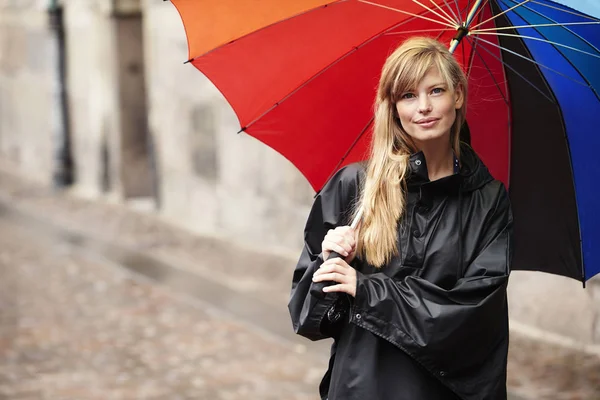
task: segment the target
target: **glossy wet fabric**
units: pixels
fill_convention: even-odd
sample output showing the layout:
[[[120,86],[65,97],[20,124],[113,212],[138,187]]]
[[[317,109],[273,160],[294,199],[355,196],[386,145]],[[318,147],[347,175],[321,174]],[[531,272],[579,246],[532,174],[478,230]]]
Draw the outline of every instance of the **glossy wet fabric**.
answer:
[[[364,170],[361,164],[352,164],[339,171],[326,185],[316,198],[305,228],[305,246],[294,272],[289,309],[296,332],[312,340],[334,337],[333,362],[321,385],[321,398],[336,400],[366,399],[375,400],[434,400],[438,399],[489,400],[506,399],[506,363],[508,347],[508,312],[506,294],[512,251],[512,216],[509,199],[503,184],[492,178],[487,169],[469,147],[463,147],[460,173],[434,182],[428,182],[425,161],[421,152],[412,156],[408,192],[408,205],[404,220],[398,227],[398,243],[400,254],[381,270],[376,270],[358,258],[351,264],[359,271],[356,298],[346,301],[350,296],[329,294],[322,301],[310,295],[313,273],[323,263],[320,254],[322,240],[328,229],[348,224],[349,211],[357,196]],[[332,307],[345,307],[346,317],[332,325],[327,315]]]

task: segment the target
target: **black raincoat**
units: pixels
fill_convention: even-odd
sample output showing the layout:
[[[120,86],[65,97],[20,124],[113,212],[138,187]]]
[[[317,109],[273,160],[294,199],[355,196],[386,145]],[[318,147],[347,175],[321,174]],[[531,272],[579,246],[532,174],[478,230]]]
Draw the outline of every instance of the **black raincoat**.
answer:
[[[334,337],[329,368],[320,386],[321,399],[334,400],[502,400],[506,399],[506,367],[508,347],[508,311],[506,293],[512,249],[512,215],[508,195],[502,183],[493,179],[471,147],[462,146],[460,173],[430,182],[423,153],[411,156],[406,213],[398,227],[399,255],[381,269],[374,268],[358,257],[351,264],[357,271],[356,298],[344,294],[328,293],[323,300],[310,294],[313,273],[322,265],[321,243],[328,230],[341,225],[349,225],[350,211],[357,198],[365,170],[361,164],[352,164],[339,171],[316,197],[305,228],[305,246],[294,273],[289,309],[296,332],[312,340]]]

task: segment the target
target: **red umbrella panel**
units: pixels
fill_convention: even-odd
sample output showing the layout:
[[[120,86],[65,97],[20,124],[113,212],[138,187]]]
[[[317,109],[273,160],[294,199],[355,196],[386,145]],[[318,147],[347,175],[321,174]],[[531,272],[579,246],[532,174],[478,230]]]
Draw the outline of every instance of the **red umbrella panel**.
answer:
[[[330,2],[315,8],[301,7],[302,2],[311,5],[319,2],[298,1],[290,12],[295,14],[285,16],[282,12],[270,19],[256,9],[245,15],[258,15],[271,24],[250,32],[240,31],[241,37],[229,34],[227,43],[202,55],[192,52],[210,50],[204,46],[196,51],[194,39],[190,39],[190,61],[214,83],[227,99],[238,116],[242,130],[273,148],[290,160],[306,177],[317,192],[332,174],[343,165],[363,159],[367,156],[374,97],[381,68],[388,54],[408,37],[420,34],[436,37],[448,45],[457,32],[446,15],[452,18],[458,11],[447,1],[436,1],[428,10],[416,2],[403,0],[389,0],[376,3],[357,1]],[[498,82],[505,82],[501,63],[488,54],[482,55],[484,60],[472,56],[469,43],[463,41],[455,52],[470,76],[469,123],[472,132],[478,132],[480,127],[487,126],[486,135],[473,135],[472,141],[494,175],[508,184],[508,108],[491,77],[496,77]],[[186,21],[186,29],[203,25],[192,15],[185,16],[193,10],[202,11],[202,7],[191,8],[196,1],[176,0],[175,4]],[[485,9],[479,15],[479,19],[491,16],[491,9]],[[221,11],[230,15],[239,15],[222,4]],[[469,1],[463,0],[458,5],[462,10],[468,6]]]

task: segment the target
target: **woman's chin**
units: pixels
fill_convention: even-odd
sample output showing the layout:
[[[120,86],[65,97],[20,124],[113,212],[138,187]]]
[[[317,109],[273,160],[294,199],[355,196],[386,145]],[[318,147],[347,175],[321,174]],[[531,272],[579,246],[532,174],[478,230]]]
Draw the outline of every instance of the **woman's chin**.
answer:
[[[428,131],[424,132],[417,132],[411,136],[416,142],[425,143],[431,143],[436,141],[447,140],[449,136],[448,134],[443,132],[437,131]]]

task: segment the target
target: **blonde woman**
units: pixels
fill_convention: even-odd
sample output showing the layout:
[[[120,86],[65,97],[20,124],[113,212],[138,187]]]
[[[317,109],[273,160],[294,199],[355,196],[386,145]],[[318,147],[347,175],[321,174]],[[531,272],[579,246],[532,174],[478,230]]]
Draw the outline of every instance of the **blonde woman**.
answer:
[[[383,68],[376,98],[374,128],[370,159],[365,163],[349,165],[333,176],[316,198],[305,228],[305,246],[294,273],[289,309],[296,332],[313,340],[334,337],[329,368],[320,385],[320,398],[332,400],[462,400],[506,399],[506,366],[508,346],[508,317],[506,293],[512,249],[512,217],[509,199],[504,186],[493,178],[475,152],[460,140],[460,130],[464,123],[467,83],[463,71],[444,45],[430,38],[413,38],[402,44],[387,60]],[[362,213],[357,230],[348,226],[360,209]],[[323,282],[329,282],[320,297],[310,293]],[[343,258],[328,258],[331,252],[338,252]]]

